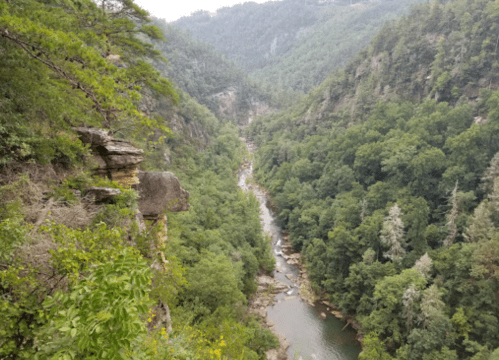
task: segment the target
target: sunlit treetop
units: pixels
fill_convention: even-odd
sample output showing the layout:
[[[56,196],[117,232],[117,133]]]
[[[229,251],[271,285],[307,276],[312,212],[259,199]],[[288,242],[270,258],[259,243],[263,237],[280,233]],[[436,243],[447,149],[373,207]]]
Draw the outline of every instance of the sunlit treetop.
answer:
[[[149,25],[148,13],[129,0],[104,0],[95,2],[88,0],[17,0],[0,3],[0,114],[0,133],[16,134],[27,128],[31,131],[46,133],[57,128],[84,124],[142,132],[147,128],[170,132],[163,124],[140,113],[137,107],[145,87],[152,90],[155,96],[163,96],[174,103],[178,98],[168,80],[161,78],[158,72],[148,63],[148,59],[160,56],[151,46],[140,39],[148,38],[161,39],[162,35],[156,27]]]

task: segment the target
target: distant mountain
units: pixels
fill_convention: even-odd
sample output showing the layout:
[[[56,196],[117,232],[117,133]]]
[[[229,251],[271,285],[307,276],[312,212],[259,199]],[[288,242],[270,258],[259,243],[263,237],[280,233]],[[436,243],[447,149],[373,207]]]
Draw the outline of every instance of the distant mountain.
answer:
[[[166,41],[157,41],[153,44],[169,62],[156,62],[155,67],[160,70],[163,75],[173,80],[177,86],[199,102],[209,108],[213,114],[221,118],[236,120],[240,123],[247,123],[252,117],[266,113],[278,106],[278,98],[253,83],[238,64],[216,51],[211,44],[205,43],[192,37],[189,32],[174,25],[168,24],[164,21],[156,19],[153,23],[162,30]]]
[[[296,44],[300,33],[316,24],[319,10],[326,5],[319,6],[317,1],[306,1],[287,0],[283,1],[273,1],[261,4],[249,2],[219,9],[214,17],[208,11],[199,11],[188,17],[183,17],[174,23],[184,29],[189,29],[196,38],[213,44],[217,50],[239,63],[248,71],[261,68],[272,62],[274,57],[284,54]]]
[[[305,1],[285,0],[258,4],[250,2],[219,10],[215,16],[205,11],[200,11],[188,17],[184,17],[174,23],[179,26],[190,30],[194,37],[214,45],[216,49],[240,64],[259,82],[268,84],[277,89],[305,92],[321,83],[333,70],[345,64],[347,59],[363,48],[385,22],[399,17],[413,5],[425,0],[337,1],[327,1],[311,0]]]

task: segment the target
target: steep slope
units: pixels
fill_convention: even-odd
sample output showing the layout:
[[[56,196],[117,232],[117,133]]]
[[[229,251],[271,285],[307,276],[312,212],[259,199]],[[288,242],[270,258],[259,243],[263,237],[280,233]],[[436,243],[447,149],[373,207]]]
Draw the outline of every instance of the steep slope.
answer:
[[[383,28],[366,48],[292,109],[256,120],[247,134],[260,145],[255,167],[258,178],[273,194],[282,225],[289,230],[292,243],[304,252],[311,277],[345,313],[356,315],[365,332],[363,359],[475,359],[488,358],[499,346],[496,336],[499,322],[497,296],[499,285],[494,267],[498,260],[499,235],[497,210],[499,133],[499,63],[497,59],[497,25],[499,18],[499,1],[477,0],[457,0],[444,5],[438,2],[418,6],[406,17]]]
[[[151,24],[147,13],[128,0],[0,1],[0,359],[185,359],[232,358],[263,359],[267,350],[278,345],[277,339],[247,312],[246,301],[257,289],[255,273],[274,267],[268,241],[263,237],[259,217],[259,204],[255,197],[247,196],[237,187],[236,173],[247,151],[235,125],[217,117],[161,75],[151,64],[161,58],[149,43],[139,40],[146,36],[159,40],[162,32]]]
[[[365,47],[378,30],[388,21],[395,20],[408,11],[412,5],[422,2],[418,0],[405,0],[400,1],[360,2],[347,6],[335,2],[331,5],[322,9],[318,14],[318,20],[313,26],[298,37],[298,41],[286,52],[274,58],[271,63],[252,72],[251,76],[255,81],[272,84],[276,84],[282,89],[299,91],[305,93],[325,80],[333,70],[344,66],[348,60],[360,50]]]
[[[214,17],[206,11],[199,11],[188,17],[183,17],[174,23],[183,28],[190,30],[195,37],[206,42],[213,44],[217,50],[239,63],[248,71],[263,67],[270,62],[273,57],[284,53],[296,43],[298,33],[314,25],[317,21],[317,12],[322,8],[317,1],[307,1],[287,0],[285,1],[272,1],[261,4],[249,2],[219,9]]]
[[[364,47],[376,32],[386,21],[397,18],[420,0],[391,1],[387,0],[374,2],[366,1],[340,2],[287,0],[261,4],[247,3],[218,11],[216,16],[201,12],[174,22],[179,26],[190,30],[195,37],[215,45],[216,49],[243,66],[250,73],[252,78],[275,90],[297,91],[304,92],[321,83],[332,70],[345,64],[348,58]]]
[[[163,75],[171,79],[184,91],[194,98],[200,103],[208,107],[217,117],[236,121],[241,124],[247,124],[254,117],[268,113],[283,103],[283,97],[278,94],[263,90],[252,82],[235,62],[229,60],[214,50],[212,46],[195,39],[184,30],[172,24],[168,24],[162,20],[155,20],[154,24],[162,30],[166,41],[158,41],[154,43],[155,47],[169,62],[156,62],[155,67],[160,70]]]

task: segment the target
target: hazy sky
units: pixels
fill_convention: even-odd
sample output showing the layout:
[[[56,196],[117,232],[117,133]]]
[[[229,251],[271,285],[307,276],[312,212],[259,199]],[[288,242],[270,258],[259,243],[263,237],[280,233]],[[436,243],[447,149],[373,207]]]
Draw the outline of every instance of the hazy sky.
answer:
[[[150,14],[156,17],[165,19],[167,21],[173,21],[185,15],[189,15],[196,10],[207,10],[212,12],[221,7],[230,6],[240,3],[246,2],[249,0],[135,0],[135,3],[151,13]],[[270,0],[251,0],[258,3],[266,2]]]

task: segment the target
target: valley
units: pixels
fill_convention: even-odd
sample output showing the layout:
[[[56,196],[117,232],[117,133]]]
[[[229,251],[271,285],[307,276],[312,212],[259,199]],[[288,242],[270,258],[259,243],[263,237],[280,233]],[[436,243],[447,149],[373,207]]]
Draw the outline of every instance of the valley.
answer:
[[[499,358],[499,64],[499,0],[371,1],[289,0],[239,4],[210,13],[200,11],[169,24],[128,0],[0,0],[0,359],[77,360],[83,359],[136,360],[309,360],[495,360]]]
[[[352,329],[345,330],[345,324],[334,316],[335,311],[316,300],[300,260],[299,253],[295,252],[288,239],[283,236],[272,211],[267,206],[269,200],[265,191],[259,188],[252,178],[253,166],[251,161],[245,163],[239,174],[239,186],[246,192],[253,192],[260,203],[261,213],[260,217],[265,235],[269,237],[276,262],[276,268],[273,274],[273,280],[265,279],[259,280],[259,288],[255,298],[250,304],[279,339],[280,347],[277,352],[270,350],[267,354],[267,359],[329,359],[348,360],[357,359],[360,351],[359,345],[356,340],[356,332]],[[243,138],[249,149],[251,155],[256,149],[252,143]],[[270,281],[274,290],[269,293]],[[329,316],[325,315],[331,311]]]

